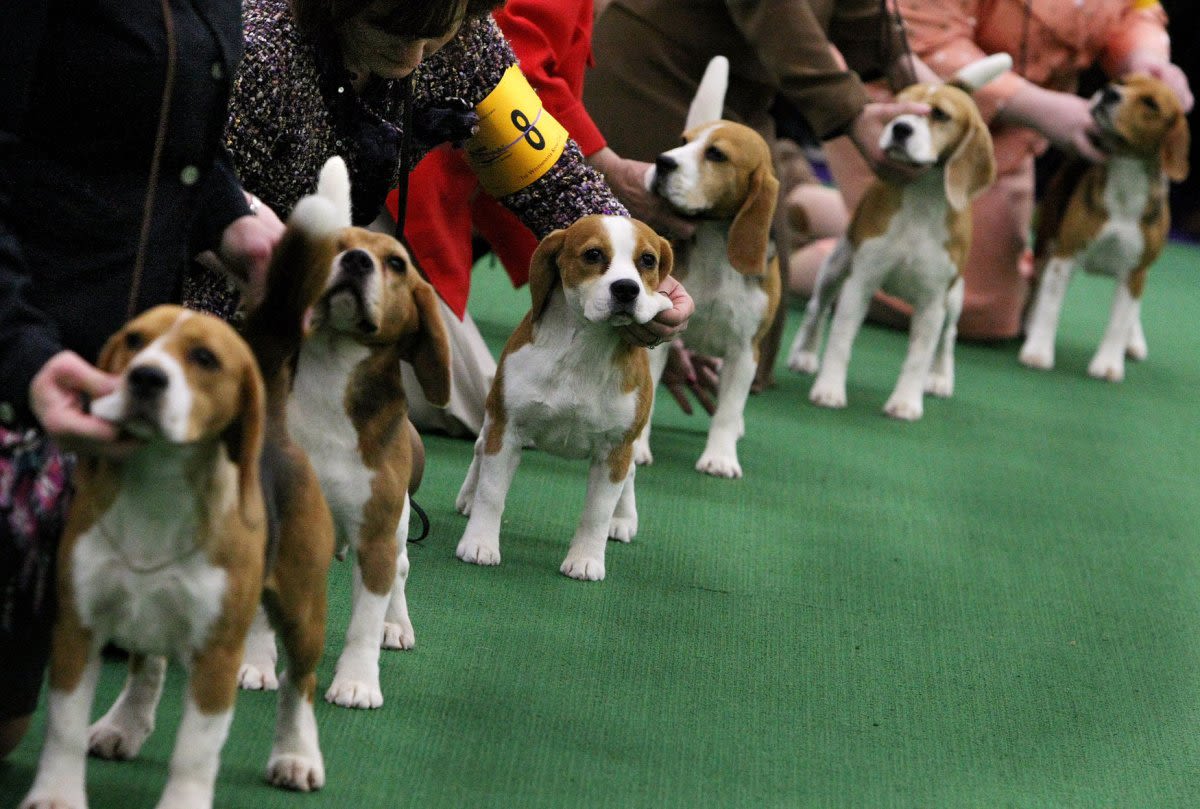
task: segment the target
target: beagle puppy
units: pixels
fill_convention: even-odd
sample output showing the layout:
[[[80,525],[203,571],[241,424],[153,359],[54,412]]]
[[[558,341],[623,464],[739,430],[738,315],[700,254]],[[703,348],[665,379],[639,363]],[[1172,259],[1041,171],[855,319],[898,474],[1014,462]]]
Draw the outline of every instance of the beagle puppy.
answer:
[[[685,282],[696,308],[681,339],[690,350],[722,358],[716,407],[709,429],[706,446],[695,468],[702,473],[725,478],[742,477],[736,444],[744,432],[743,412],[758,365],[760,341],[768,331],[781,297],[780,264],[771,247],[770,231],[780,186],[773,171],[771,151],[763,138],[747,126],[720,119],[728,76],[728,60],[715,56],[706,71],[689,112],[683,145],[659,155],[646,180],[649,187],[682,214],[701,218],[693,238],[685,245],[676,245],[680,259],[676,275]],[[650,351],[652,376],[656,387],[667,362],[670,346],[660,346]],[[638,442],[637,462],[652,463],[648,428]]]
[[[456,504],[470,518],[455,554],[465,562],[492,566],[500,563],[499,532],[507,493],[524,447],[530,445],[556,455],[590,460],[587,501],[560,572],[579,580],[602,580],[605,576],[605,550],[608,537],[628,542],[638,531],[634,486],[633,443],[650,417],[652,390],[646,349],[625,343],[618,328],[632,322],[645,323],[670,306],[669,300],[655,291],[673,267],[671,246],[642,222],[622,217],[593,215],[544,237],[531,259],[530,278],[532,308],[507,341],[487,400],[484,424]]]
[[[302,199],[293,212],[272,271],[295,280],[313,296],[304,316],[305,332],[295,363],[285,411],[291,436],[313,460],[320,486],[331,509],[339,553],[355,549],[353,605],[345,643],[325,700],[345,707],[376,708],[384,704],[379,679],[379,648],[412,649],[416,640],[404,593],[409,567],[407,548],[410,485],[422,456],[420,441],[408,418],[399,360],[410,361],[429,402],[442,407],[449,399],[449,345],[432,287],[418,275],[405,248],[391,236],[351,226],[349,174],[343,161],[335,156],[323,166],[316,194]],[[265,624],[259,622],[248,646],[248,687],[271,687],[274,676],[273,641]]]
[[[1027,336],[1019,355],[1020,362],[1034,369],[1050,369],[1054,366],[1056,333],[1062,303],[1072,273],[1076,267],[1116,279],[1117,287],[1106,330],[1087,372],[1096,378],[1119,383],[1125,376],[1125,356],[1141,361],[1149,353],[1141,321],[1141,299],[1148,269],[1160,254],[1169,231],[1168,180],[1179,182],[1188,176],[1189,127],[1179,101],[1164,83],[1147,75],[1134,75],[1119,83],[1109,84],[1093,97],[1092,114],[1111,159],[1104,163],[1088,164],[1079,161],[1066,165],[1052,182],[1040,208],[1037,242],[1038,290],[1026,324]]]
[[[913,304],[908,350],[896,385],[883,410],[893,418],[910,421],[922,418],[924,392],[951,397],[954,385],[954,347],[964,291],[962,272],[971,241],[971,200],[994,182],[996,166],[990,133],[969,93],[1012,65],[1008,54],[998,54],[964,69],[952,83],[943,85],[915,84],[899,93],[898,100],[926,103],[931,109],[927,115],[903,114],[886,124],[879,146],[893,159],[931,168],[910,184],[899,185],[878,179],[868,188],[854,213],[849,228],[820,271],[801,326],[791,348],[788,364],[793,371],[811,373],[821,368],[808,398],[820,407],[846,407],[846,376],[851,348],[875,292],[880,289]],[[837,301],[822,363],[817,356],[824,326]]]
[[[108,341],[97,363],[101,369],[121,376],[115,392],[93,403],[92,412],[144,441],[128,460],[81,459],[75,477],[76,492],[58,554],[59,611],[53,632],[48,727],[35,782],[21,807],[86,807],[84,777],[86,752],[109,758],[133,758],[151,731],[165,673],[165,656],[175,656],[188,667],[189,679],[180,728],[160,806],[211,807],[220,753],[230,726],[244,641],[263,591],[268,552],[268,523],[258,464],[264,440],[264,383],[248,344],[219,319],[173,306],[159,306],[134,319]],[[88,719],[101,664],[100,649],[110,640],[131,651],[129,678],[113,707],[89,729]],[[280,705],[280,723],[310,726],[313,764],[320,766],[311,707],[293,687]],[[277,736],[268,775],[276,784],[308,789],[320,783],[293,783],[288,739]]]

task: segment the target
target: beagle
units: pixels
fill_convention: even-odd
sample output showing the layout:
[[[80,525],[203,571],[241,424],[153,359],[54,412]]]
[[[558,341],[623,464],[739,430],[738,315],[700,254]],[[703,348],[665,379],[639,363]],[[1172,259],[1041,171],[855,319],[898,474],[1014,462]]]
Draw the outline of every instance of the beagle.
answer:
[[[898,100],[929,104],[929,115],[902,114],[886,124],[879,146],[893,159],[931,168],[906,186],[878,179],[868,188],[853,215],[849,228],[821,269],[804,317],[791,348],[788,364],[793,371],[811,373],[821,368],[808,397],[819,406],[837,408],[846,407],[846,374],[852,346],[873,295],[879,288],[912,304],[909,345],[899,378],[883,412],[892,417],[913,422],[923,416],[923,394],[951,397],[954,385],[954,347],[964,291],[962,272],[971,239],[971,200],[995,181],[996,167],[991,136],[969,93],[1012,65],[1008,54],[998,54],[964,68],[950,85],[914,84],[899,93]],[[817,356],[823,328],[837,301],[822,363]]]
[[[771,151],[763,138],[747,126],[720,119],[727,82],[728,60],[716,56],[710,63],[689,112],[683,145],[659,155],[647,178],[647,185],[680,213],[702,219],[688,244],[676,246],[680,258],[676,276],[685,281],[696,308],[681,339],[690,350],[722,358],[716,408],[710,425],[706,446],[695,468],[701,472],[723,478],[742,477],[736,444],[744,432],[743,412],[758,365],[760,341],[768,331],[781,297],[781,279],[778,258],[771,249],[770,231],[780,186],[773,172]],[[650,351],[652,377],[656,387],[667,362],[670,346],[660,346]],[[638,463],[652,463],[648,426],[638,443],[636,456]]]
[[[264,382],[248,344],[219,319],[173,306],[159,306],[134,319],[107,341],[97,365],[121,377],[115,392],[93,403],[92,412],[144,441],[128,460],[81,459],[75,478],[76,493],[58,553],[59,612],[53,632],[48,727],[35,782],[21,807],[85,807],[85,753],[109,758],[135,757],[153,728],[168,655],[183,660],[190,675],[179,732],[160,806],[211,807],[220,753],[231,723],[239,667],[248,630],[263,592],[268,553],[268,519],[259,475],[264,435]],[[277,733],[268,776],[276,785],[313,789],[324,780],[310,700],[305,704],[303,688],[292,687],[280,700],[280,731],[304,727],[308,732],[304,749],[297,748],[295,734]],[[129,675],[123,691],[109,711],[89,728],[87,724],[101,664],[100,649],[110,640],[131,651]],[[299,659],[295,673],[302,682],[315,668],[316,654],[307,663]],[[302,782],[294,780],[297,753],[308,761]]]
[[[313,460],[320,486],[332,511],[339,553],[355,548],[353,606],[344,646],[325,700],[345,707],[376,708],[384,704],[378,676],[380,648],[411,649],[416,642],[404,592],[409,569],[407,548],[410,488],[421,453],[420,441],[408,418],[399,360],[410,361],[429,402],[443,407],[449,398],[449,345],[432,287],[418,275],[404,247],[391,236],[351,226],[349,174],[342,159],[334,157],[323,166],[316,194],[302,199],[293,212],[272,271],[296,280],[310,298],[304,321],[306,330],[295,364],[285,410],[291,436]],[[273,639],[264,623],[258,622],[248,644],[246,687],[272,687],[274,678]]]
[[[580,580],[603,580],[605,548],[608,537],[628,542],[638,531],[634,486],[633,442],[649,419],[652,391],[646,349],[625,343],[618,328],[631,322],[644,323],[671,306],[668,298],[655,292],[672,267],[671,246],[642,222],[622,217],[593,215],[544,237],[530,260],[531,309],[507,342],[487,401],[484,423],[469,470],[455,505],[470,518],[455,554],[465,562],[492,566],[500,563],[499,535],[506,496],[523,447],[529,444],[556,455],[590,460],[587,501],[560,572]]]
[[[1037,242],[1039,284],[1034,304],[1027,318],[1027,336],[1019,355],[1020,362],[1034,369],[1050,369],[1054,366],[1056,332],[1063,299],[1073,270],[1078,266],[1089,272],[1111,276],[1118,282],[1106,330],[1087,372],[1096,378],[1119,383],[1125,376],[1125,356],[1138,360],[1146,358],[1148,350],[1141,321],[1141,298],[1148,270],[1160,253],[1169,231],[1167,180],[1179,182],[1188,176],[1189,127],[1179,101],[1163,82],[1145,75],[1134,75],[1119,83],[1109,84],[1093,97],[1092,114],[1110,157],[1106,163],[1090,165],[1079,162],[1066,165],[1053,181],[1040,208]]]

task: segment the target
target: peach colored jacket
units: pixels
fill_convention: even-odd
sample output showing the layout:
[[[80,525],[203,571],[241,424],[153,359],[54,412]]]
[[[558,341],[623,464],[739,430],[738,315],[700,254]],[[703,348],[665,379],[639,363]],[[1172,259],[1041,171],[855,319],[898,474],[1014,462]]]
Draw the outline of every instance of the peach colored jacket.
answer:
[[[1166,16],[1158,2],[1143,0],[1032,0],[1027,29],[1025,19],[1026,0],[897,0],[907,25],[912,49],[939,75],[949,76],[960,67],[987,54],[1004,51],[1014,57],[1014,70],[998,78],[974,96],[989,123],[1027,81],[1057,91],[1074,92],[1080,72],[1095,63],[1114,76],[1132,51],[1145,49],[1168,58],[1170,47],[1165,28]],[[1001,172],[1015,169],[1029,155],[1046,149],[1045,140],[1029,129],[992,125]]]

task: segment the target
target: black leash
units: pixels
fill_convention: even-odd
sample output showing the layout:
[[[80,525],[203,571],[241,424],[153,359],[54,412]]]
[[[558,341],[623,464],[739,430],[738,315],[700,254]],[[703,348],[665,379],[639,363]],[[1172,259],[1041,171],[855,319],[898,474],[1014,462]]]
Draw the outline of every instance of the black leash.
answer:
[[[408,538],[408,543],[419,543],[428,537],[430,530],[430,521],[426,512],[410,497],[409,501],[411,509],[422,523],[422,530],[420,534],[417,538]]]

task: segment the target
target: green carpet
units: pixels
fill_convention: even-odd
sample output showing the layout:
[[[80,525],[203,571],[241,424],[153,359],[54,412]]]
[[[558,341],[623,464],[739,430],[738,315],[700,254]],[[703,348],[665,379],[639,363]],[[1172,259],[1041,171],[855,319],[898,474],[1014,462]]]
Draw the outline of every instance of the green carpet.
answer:
[[[466,521],[452,507],[471,452],[470,443],[432,437],[422,498],[435,530],[423,547],[413,547],[409,600],[418,640],[416,651],[383,653],[384,707],[373,713],[318,706],[329,785],[315,796],[284,794],[261,778],[271,740],[274,696],[242,693],[216,793],[220,807],[889,807],[1191,807],[1200,805],[1200,484],[1197,397],[1200,393],[1200,249],[1175,245],[1152,271],[1144,311],[1151,356],[1114,387],[1084,373],[1107,316],[1111,282],[1079,277],[1068,296],[1055,371],[1036,374],[1017,365],[1017,345],[958,347],[958,391],[951,401],[927,400],[924,421],[901,425],[879,414],[900,367],[905,335],[869,326],[857,341],[845,412],[818,410],[805,400],[810,381],[780,368],[778,388],[750,400],[740,452],[746,478],[730,483],[693,472],[708,422],[661,400],[655,416],[656,464],[638,474],[640,533],[632,545],[609,545],[605,583],[577,583],[557,573],[582,502],[586,474],[580,464],[527,452],[509,499],[499,569],[464,565],[452,553]],[[92,807],[153,807],[161,788],[178,718],[181,675],[173,669],[156,732],[136,763],[88,765]],[[476,316],[491,344],[498,346],[529,304],[486,264],[476,275]],[[0,809],[14,807],[33,778],[43,717],[0,773]],[[335,564],[329,641],[320,676],[327,685],[348,617],[349,566]],[[105,669],[96,710],[112,701],[124,674],[115,663]]]

